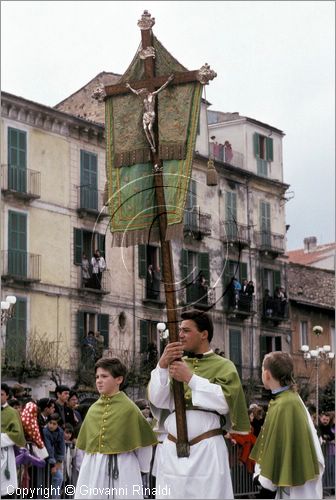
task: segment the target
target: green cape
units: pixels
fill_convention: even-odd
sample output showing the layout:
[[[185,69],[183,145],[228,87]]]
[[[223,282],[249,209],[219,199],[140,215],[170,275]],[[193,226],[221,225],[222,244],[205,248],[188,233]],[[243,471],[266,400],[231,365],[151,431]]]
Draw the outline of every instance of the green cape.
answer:
[[[88,453],[116,454],[129,452],[136,449],[156,444],[157,440],[155,435],[150,425],[142,414],[139,408],[130,400],[124,392],[119,392],[112,396],[101,396],[90,408],[84,420],[80,430],[76,444],[76,447]]]
[[[1,412],[1,432],[6,433],[15,444],[20,447],[24,447],[26,443],[23,429],[20,417],[19,412],[10,406],[6,406]]]
[[[278,394],[270,403],[264,424],[249,457],[261,465],[261,475],[267,478],[275,485],[282,487],[300,486],[319,475],[319,466],[310,427],[305,409],[298,395],[290,389]]]
[[[234,364],[229,360],[214,353],[205,355],[202,359],[183,357],[183,361],[187,364],[194,374],[207,379],[212,383],[220,385],[222,389],[230,411],[230,418],[233,432],[250,432],[250,423],[247,411],[245,396],[243,390],[240,379]],[[192,392],[188,385],[184,384],[186,407],[192,406],[192,401],[191,396]]]

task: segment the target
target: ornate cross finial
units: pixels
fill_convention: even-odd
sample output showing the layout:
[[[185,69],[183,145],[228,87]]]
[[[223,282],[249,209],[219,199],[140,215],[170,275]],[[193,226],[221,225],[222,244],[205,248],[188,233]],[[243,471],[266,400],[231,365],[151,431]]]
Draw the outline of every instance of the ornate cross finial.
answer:
[[[139,55],[140,59],[145,59],[151,57],[155,59],[155,51],[154,47],[150,46],[149,46],[144,49],[140,50]]]
[[[206,62],[199,70],[197,79],[201,82],[200,83],[204,85],[209,83],[209,81],[214,79],[217,75],[217,74],[214,70],[210,69],[210,65]]]
[[[153,25],[154,27],[155,22],[155,18],[152,18],[150,13],[146,10],[144,10],[144,11],[141,18],[138,22],[138,25],[141,30],[148,30],[152,28]]]

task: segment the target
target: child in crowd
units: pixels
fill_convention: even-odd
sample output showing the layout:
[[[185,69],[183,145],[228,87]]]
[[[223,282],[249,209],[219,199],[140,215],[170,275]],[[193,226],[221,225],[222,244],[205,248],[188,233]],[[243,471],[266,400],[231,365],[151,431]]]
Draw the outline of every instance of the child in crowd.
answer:
[[[293,388],[293,360],[289,354],[279,351],[266,354],[262,366],[262,380],[265,388],[271,390],[274,397],[270,402],[264,425],[252,450],[250,458],[256,461],[255,474],[255,482],[263,488],[263,495],[259,498],[272,498],[272,492],[276,492],[276,498],[291,499],[322,499],[322,476],[324,469],[324,460],[317,434],[310,416],[300,397]]]
[[[60,418],[57,413],[54,413],[49,416],[47,426],[43,428],[43,431],[45,443],[49,456],[47,460],[51,467],[50,469],[51,475],[51,482],[53,498],[60,498],[63,479],[63,462],[65,454],[65,446],[63,430],[59,427]]]
[[[87,498],[87,487],[91,488],[93,492],[91,498],[100,498],[98,491],[104,489],[110,490],[115,498],[143,498],[141,472],[148,472],[152,454],[152,447],[156,442],[156,438],[149,424],[143,416],[139,408],[119,389],[126,377],[126,367],[116,358],[101,358],[95,365],[97,389],[101,396],[90,408],[82,424],[75,447],[85,452],[77,483],[75,498]],[[96,488],[97,496],[93,495]]]

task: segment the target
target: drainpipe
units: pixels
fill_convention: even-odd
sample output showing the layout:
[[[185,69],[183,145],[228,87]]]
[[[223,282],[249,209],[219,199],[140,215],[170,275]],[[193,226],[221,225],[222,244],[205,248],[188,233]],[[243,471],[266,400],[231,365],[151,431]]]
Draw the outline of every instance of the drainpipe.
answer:
[[[135,365],[136,353],[136,301],[136,286],[135,281],[136,283],[135,264],[135,245],[131,248],[133,249],[132,254],[133,275],[133,356],[132,363],[134,367]]]
[[[248,179],[246,181],[246,199],[247,219],[248,241],[249,255],[249,259],[250,279],[252,276],[252,265],[251,242],[251,232],[250,209],[250,202],[249,198],[250,194]],[[250,364],[250,379],[253,380],[254,370],[253,362],[254,358],[254,347],[255,341],[254,337],[255,333],[255,329],[253,323],[253,315],[250,318],[249,334],[251,341],[251,347],[250,351],[251,355]],[[254,299],[256,304],[256,292],[257,286],[255,286],[255,295]]]

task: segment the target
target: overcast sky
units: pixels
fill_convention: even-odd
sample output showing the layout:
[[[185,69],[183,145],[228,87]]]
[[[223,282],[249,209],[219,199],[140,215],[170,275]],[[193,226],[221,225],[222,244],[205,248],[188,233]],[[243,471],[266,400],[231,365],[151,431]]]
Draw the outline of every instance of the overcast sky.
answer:
[[[206,97],[212,104],[211,109],[238,113],[269,124],[284,131],[284,181],[290,184],[293,198],[286,204],[287,224],[291,224],[288,234],[288,249],[301,248],[305,236],[316,236],[320,244],[334,241],[335,217],[335,81],[335,3],[330,1],[224,1],[124,1],[51,1],[1,1],[1,89],[48,106],[53,106],[80,88],[103,70],[122,74],[126,70],[136,51],[140,41],[140,31],[136,23],[144,10],[148,9],[156,21],[153,31],[166,48],[188,69],[198,69],[207,61],[219,76],[206,87]]]

